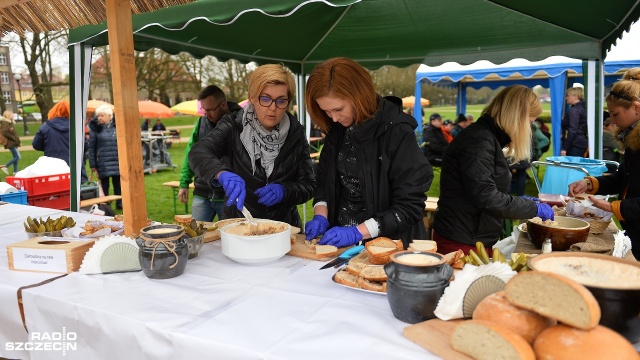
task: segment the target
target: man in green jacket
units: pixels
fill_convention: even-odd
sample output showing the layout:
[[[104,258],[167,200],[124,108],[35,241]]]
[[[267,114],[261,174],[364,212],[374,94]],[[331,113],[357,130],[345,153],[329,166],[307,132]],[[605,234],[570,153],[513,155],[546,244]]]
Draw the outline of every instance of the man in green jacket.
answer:
[[[194,179],[194,196],[192,204],[192,215],[194,220],[201,221],[213,221],[217,213],[218,220],[223,219],[223,210],[225,193],[222,186],[211,189],[207,179],[194,178],[194,173],[189,164],[189,160],[188,156],[192,146],[215,128],[219,120],[225,115],[234,113],[242,109],[236,102],[227,101],[224,92],[218,87],[214,85],[208,85],[198,96],[201,108],[204,113],[196,122],[185,152],[182,169],[180,175],[180,189],[178,195],[179,200],[183,203],[187,204],[189,193],[189,185]]]

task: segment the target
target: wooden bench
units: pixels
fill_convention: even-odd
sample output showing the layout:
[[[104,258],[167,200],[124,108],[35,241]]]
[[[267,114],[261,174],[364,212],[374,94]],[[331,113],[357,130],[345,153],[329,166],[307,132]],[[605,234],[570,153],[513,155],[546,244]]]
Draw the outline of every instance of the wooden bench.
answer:
[[[83,200],[80,201],[80,206],[81,208],[85,207],[89,207],[95,205],[95,204],[108,203],[115,200],[119,200],[122,199],[122,195],[109,195],[107,196],[94,198]]]

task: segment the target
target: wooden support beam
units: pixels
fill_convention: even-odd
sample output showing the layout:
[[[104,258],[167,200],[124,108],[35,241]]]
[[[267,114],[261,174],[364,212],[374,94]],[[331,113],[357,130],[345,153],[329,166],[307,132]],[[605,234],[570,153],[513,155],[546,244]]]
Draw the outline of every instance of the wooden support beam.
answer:
[[[123,200],[123,211],[126,237],[139,234],[141,229],[147,225],[147,215],[142,158],[141,135],[139,128],[139,116],[137,98],[137,89],[132,26],[132,13],[130,0],[106,0],[107,21],[114,99],[119,162]]]

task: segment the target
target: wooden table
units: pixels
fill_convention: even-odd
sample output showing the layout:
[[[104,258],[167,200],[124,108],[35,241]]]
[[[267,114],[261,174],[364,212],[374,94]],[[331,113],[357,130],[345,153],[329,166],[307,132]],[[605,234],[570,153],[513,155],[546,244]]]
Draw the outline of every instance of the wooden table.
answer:
[[[95,205],[95,204],[108,203],[115,200],[119,200],[122,199],[122,195],[109,195],[107,196],[94,198],[90,199],[82,200],[80,202],[80,207],[87,207]]]
[[[180,187],[180,182],[178,181],[169,181],[171,182],[167,182],[163,183],[163,186],[166,186],[171,188],[173,197],[174,215],[178,214],[177,213],[177,199]],[[189,214],[188,207],[188,203],[185,203],[185,214]],[[194,189],[194,186],[192,182],[189,186],[190,189]]]
[[[313,149],[317,152],[319,152],[320,144],[320,142],[324,139],[321,137],[310,137],[309,139],[309,143],[312,149]]]
[[[434,197],[430,197],[425,201],[424,216],[423,221],[428,232],[430,239],[431,237],[431,233],[434,217],[435,212],[437,208],[437,203],[439,198]]]

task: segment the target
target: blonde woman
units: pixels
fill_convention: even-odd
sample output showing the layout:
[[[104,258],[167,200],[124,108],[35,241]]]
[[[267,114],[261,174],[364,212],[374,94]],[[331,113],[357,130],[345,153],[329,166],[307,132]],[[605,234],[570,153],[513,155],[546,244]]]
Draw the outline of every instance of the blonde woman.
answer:
[[[509,195],[511,176],[508,159],[514,164],[522,160],[529,160],[531,147],[531,122],[543,112],[538,97],[529,88],[519,85],[504,88],[485,108],[480,118],[455,137],[444,153],[442,164],[438,210],[435,214],[433,239],[438,243],[438,252],[445,253],[462,249],[466,254],[479,240],[489,249],[500,237],[504,219],[527,219],[539,216],[544,220],[553,218],[553,211],[547,204],[543,204],[533,198],[523,197],[516,197]]]
[[[632,244],[632,251],[636,259],[640,259],[640,125],[640,68],[631,68],[623,75],[623,79],[614,84],[612,89],[606,97],[607,106],[610,116],[611,123],[617,125],[617,138],[624,146],[625,150],[621,165],[615,173],[606,176],[590,177],[580,180],[569,185],[569,195],[573,196],[586,192],[590,194],[618,194],[618,200],[611,202],[590,197],[596,207],[614,214],[631,240]]]
[[[12,159],[4,166],[0,169],[8,174],[8,168],[13,164],[13,174],[18,173],[18,163],[21,158],[18,148],[21,144],[20,139],[15,129],[15,122],[13,119],[13,112],[7,109],[0,118],[0,134],[6,139],[6,143],[4,143],[4,148],[9,149],[12,155]]]
[[[586,155],[588,144],[587,115],[584,100],[584,90],[580,87],[574,87],[567,90],[565,98],[567,104],[571,106],[570,110],[564,116],[561,123],[562,129],[561,138],[562,142],[560,155],[565,156],[575,156],[582,157]]]
[[[285,222],[298,227],[302,224],[296,205],[306,203],[311,198],[315,184],[315,178],[304,128],[289,112],[295,93],[295,81],[292,73],[284,65],[268,64],[259,67],[253,71],[248,84],[249,103],[244,109],[223,116],[209,134],[194,144],[189,153],[189,163],[196,176],[206,180],[212,188],[223,186],[226,196],[224,211],[226,218],[244,217],[240,212],[245,206],[254,217]]]

